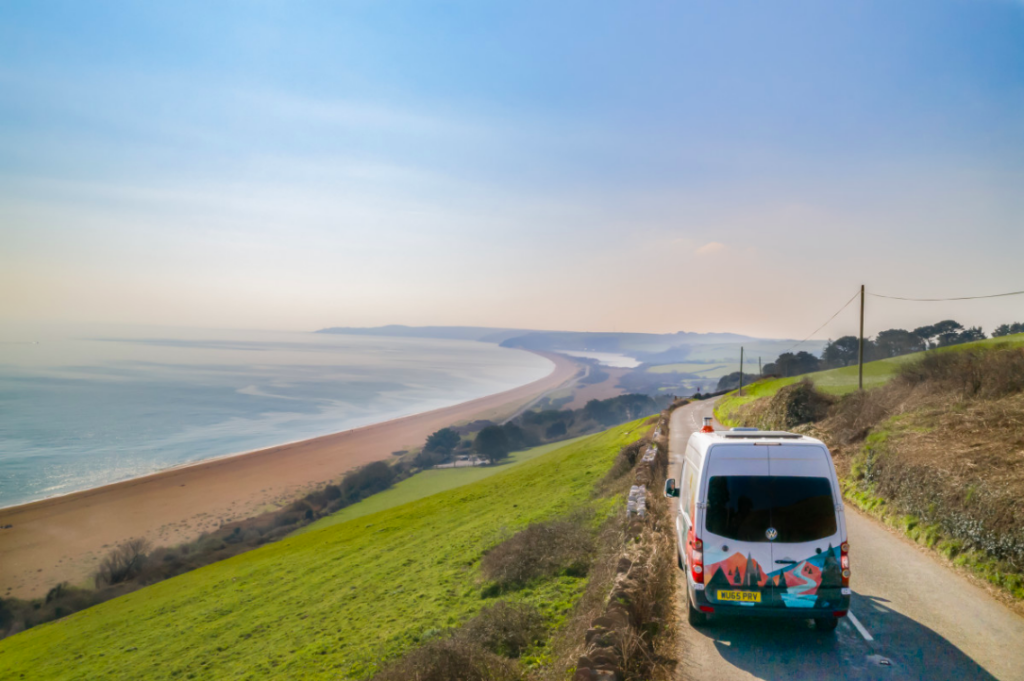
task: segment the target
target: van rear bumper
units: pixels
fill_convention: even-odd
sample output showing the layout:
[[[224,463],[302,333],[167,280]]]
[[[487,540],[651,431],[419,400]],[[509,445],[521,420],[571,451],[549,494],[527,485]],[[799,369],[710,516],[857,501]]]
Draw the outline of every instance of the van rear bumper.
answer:
[[[850,606],[850,596],[844,596],[837,600],[833,607],[823,608],[803,608],[785,607],[726,605],[719,603],[713,603],[706,597],[704,592],[689,587],[691,602],[697,606],[709,607],[713,608],[712,614],[729,616],[804,619],[827,618],[838,616],[845,616]],[[841,611],[842,615],[835,615]]]

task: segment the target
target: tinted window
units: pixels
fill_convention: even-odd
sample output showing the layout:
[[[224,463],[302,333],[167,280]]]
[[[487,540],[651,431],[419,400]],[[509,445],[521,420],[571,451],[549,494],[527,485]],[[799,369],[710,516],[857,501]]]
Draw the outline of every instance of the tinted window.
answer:
[[[738,541],[767,542],[766,530],[773,526],[778,532],[777,542],[793,543],[812,541],[834,535],[837,530],[835,512],[830,481],[825,478],[750,476],[714,476],[709,481],[708,504],[705,525],[709,532]]]
[[[708,504],[705,526],[709,532],[731,539],[752,542],[767,541],[765,533],[771,525],[770,477],[760,476],[713,476],[709,481]]]
[[[837,533],[836,516],[830,481],[825,478],[797,477],[772,477],[772,522],[778,533],[777,543],[781,542],[794,543],[818,540]]]

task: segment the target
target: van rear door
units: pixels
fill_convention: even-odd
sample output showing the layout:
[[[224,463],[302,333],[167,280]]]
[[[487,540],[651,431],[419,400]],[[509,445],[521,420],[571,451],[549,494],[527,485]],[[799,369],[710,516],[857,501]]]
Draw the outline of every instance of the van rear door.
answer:
[[[772,478],[772,526],[777,535],[772,542],[772,567],[770,574],[775,607],[798,608],[836,608],[840,602],[842,582],[840,565],[842,534],[841,520],[837,511],[839,490],[835,489],[828,451],[819,446],[782,446],[758,447],[768,451],[769,467]]]
[[[772,607],[775,600],[768,574],[772,569],[772,547],[767,534],[771,521],[770,474],[768,448],[745,444],[713,446],[708,453],[704,508],[701,522],[705,571],[705,595],[711,604],[747,606],[753,608]]]

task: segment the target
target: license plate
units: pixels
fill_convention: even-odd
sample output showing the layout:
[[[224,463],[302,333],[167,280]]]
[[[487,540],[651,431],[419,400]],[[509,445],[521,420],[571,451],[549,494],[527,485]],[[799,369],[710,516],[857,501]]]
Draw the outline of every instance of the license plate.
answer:
[[[756,591],[724,590],[719,590],[717,593],[718,600],[723,601],[742,602],[761,603],[761,593]]]

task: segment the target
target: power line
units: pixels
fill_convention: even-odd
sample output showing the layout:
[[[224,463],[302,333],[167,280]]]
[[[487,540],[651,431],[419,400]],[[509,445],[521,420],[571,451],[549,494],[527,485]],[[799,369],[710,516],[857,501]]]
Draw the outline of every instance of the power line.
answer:
[[[856,299],[860,296],[860,291],[857,291],[852,298],[848,301],[824,323],[813,332],[806,338],[793,345],[783,353],[789,352],[798,346],[804,343],[820,331],[832,321]]]
[[[940,302],[970,300],[992,298],[1012,296],[1024,294],[1024,291],[1011,292],[989,295],[963,297],[941,298],[914,298],[893,296],[873,293],[868,293],[870,296],[889,299],[905,301],[922,302]]]

